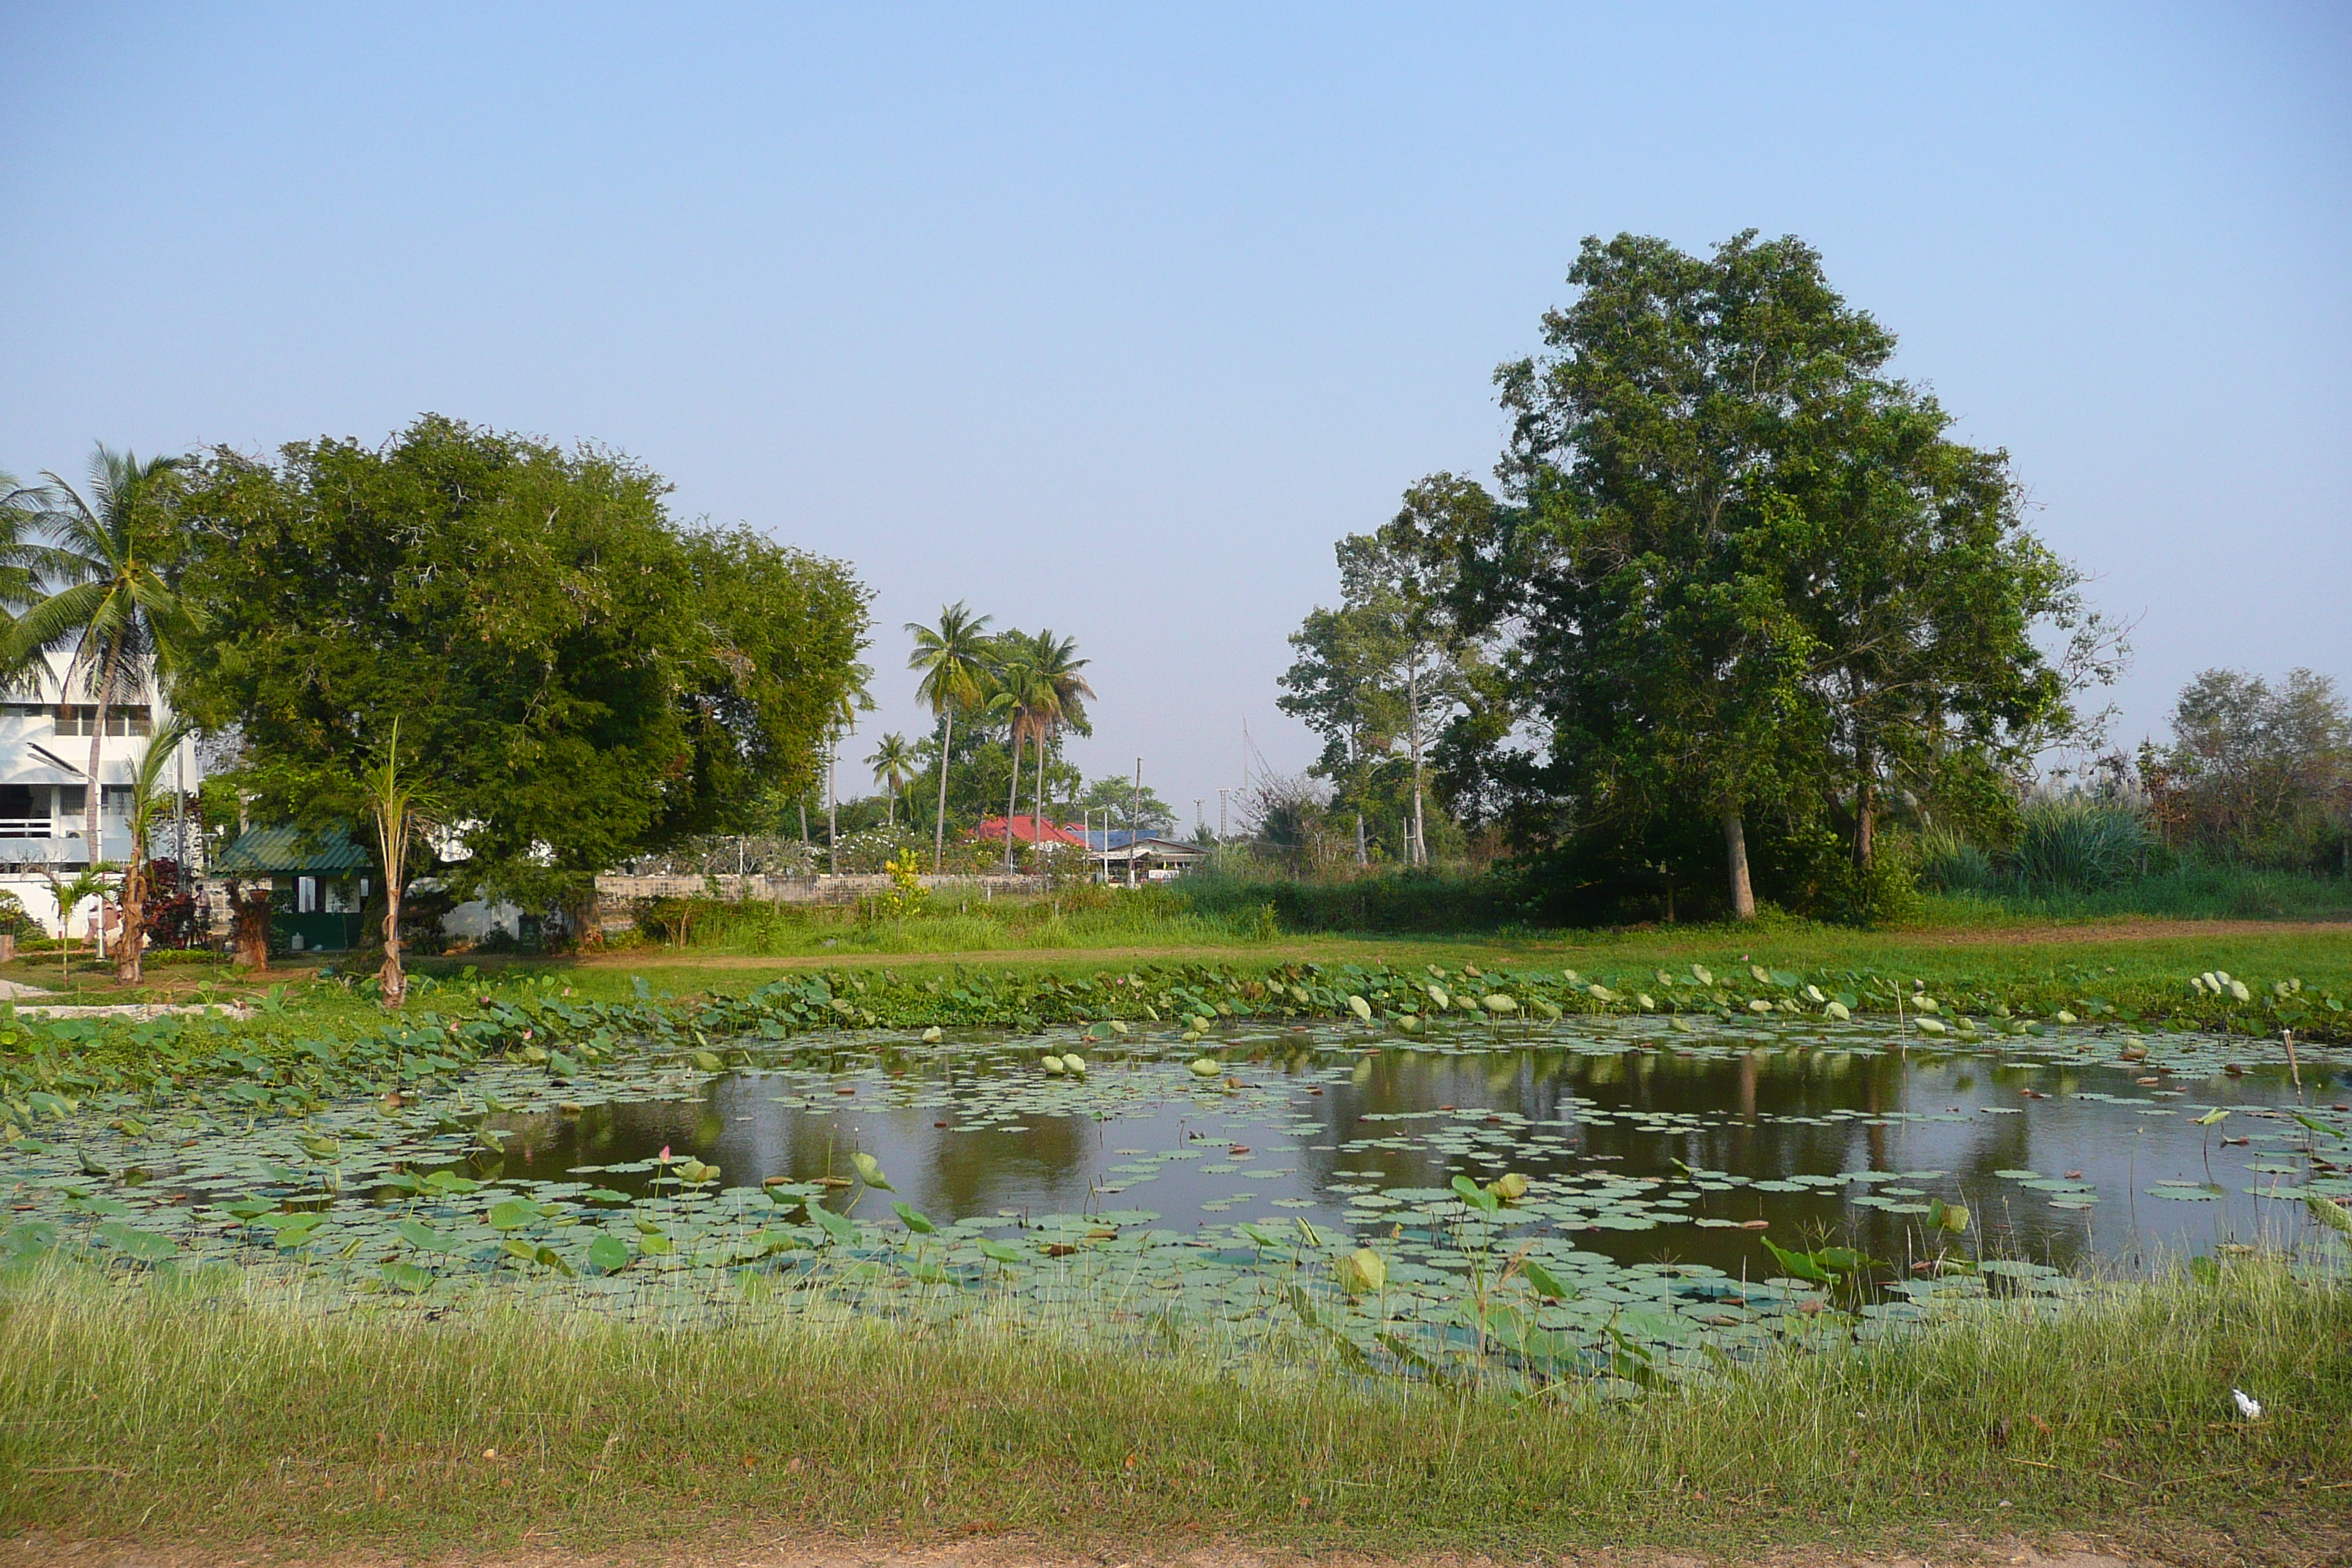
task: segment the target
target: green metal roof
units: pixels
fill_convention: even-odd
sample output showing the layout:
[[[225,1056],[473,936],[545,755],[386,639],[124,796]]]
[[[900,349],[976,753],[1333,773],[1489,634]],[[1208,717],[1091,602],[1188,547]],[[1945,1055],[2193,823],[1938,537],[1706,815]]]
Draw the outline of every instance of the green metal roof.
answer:
[[[342,827],[306,830],[290,826],[250,828],[221,849],[214,858],[212,869],[223,873],[338,875],[367,872],[372,867],[372,857]]]

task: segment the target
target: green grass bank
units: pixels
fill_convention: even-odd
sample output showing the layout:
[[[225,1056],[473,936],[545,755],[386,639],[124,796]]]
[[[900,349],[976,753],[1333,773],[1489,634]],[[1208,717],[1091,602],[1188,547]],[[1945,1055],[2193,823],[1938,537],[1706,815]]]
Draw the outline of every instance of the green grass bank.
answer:
[[[2351,1548],[2352,1295],[2265,1257],[2105,1291],[2056,1317],[2009,1302],[1910,1335],[1785,1354],[1688,1386],[1609,1398],[1578,1384],[1517,1399],[1477,1388],[1353,1379],[1306,1340],[1288,1354],[1222,1368],[1181,1353],[1091,1349],[999,1320],[921,1331],[903,1322],[756,1317],[689,1329],[553,1317],[487,1299],[427,1322],[392,1309],[320,1312],[287,1287],[228,1286],[204,1299],[52,1274],[16,1279],[0,1296],[0,1524],[141,1540],[451,1548],[624,1546],[786,1529],[912,1541],[1012,1532],[1064,1550],[1151,1553],[1218,1538],[1305,1551],[1510,1552],[1611,1543],[1741,1550],[1794,1543],[1888,1547],[1949,1535],[2092,1530],[2190,1560],[2331,1562]],[[2236,1414],[2233,1387],[2263,1402],[2258,1421]]]

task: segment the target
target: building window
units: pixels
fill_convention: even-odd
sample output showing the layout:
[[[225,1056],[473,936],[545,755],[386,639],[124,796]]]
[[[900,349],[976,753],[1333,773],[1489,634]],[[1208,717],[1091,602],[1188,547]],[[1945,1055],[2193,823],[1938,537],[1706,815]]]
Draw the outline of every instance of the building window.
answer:
[[[299,877],[297,880],[296,891],[297,913],[315,913],[318,906],[318,882],[315,877]]]
[[[146,705],[110,706],[106,718],[105,734],[115,737],[144,737],[152,733],[152,710]],[[97,705],[69,705],[39,710],[54,715],[57,735],[89,737],[98,734]]]

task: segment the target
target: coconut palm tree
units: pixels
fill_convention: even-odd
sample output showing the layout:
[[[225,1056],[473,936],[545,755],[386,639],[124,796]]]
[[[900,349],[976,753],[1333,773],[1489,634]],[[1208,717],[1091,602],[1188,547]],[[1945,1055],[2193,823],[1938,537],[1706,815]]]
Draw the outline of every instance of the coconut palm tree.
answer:
[[[49,472],[39,521],[52,541],[37,561],[38,573],[58,584],[14,622],[6,644],[6,666],[20,671],[43,654],[70,650],[59,700],[78,683],[97,705],[89,753],[85,835],[92,864],[100,859],[100,752],[110,706],[167,681],[195,618],[163,575],[182,547],[182,531],[169,501],[179,458],[140,459],[100,444],[91,458],[89,496]]]
[[[992,681],[994,689],[988,699],[989,710],[1004,714],[1008,723],[1012,763],[1005,818],[1004,871],[1009,875],[1013,871],[1013,816],[1016,809],[1024,744],[1034,735],[1043,709],[1051,695],[1037,665],[1030,638],[1015,630],[996,638]]]
[[[109,889],[105,880],[106,864],[95,861],[70,878],[60,877],[58,869],[45,862],[37,868],[48,882],[58,910],[58,939],[62,978],[69,982],[69,955],[68,930],[72,913],[82,902],[95,897],[99,906],[86,932],[86,942],[92,932],[102,942],[105,897]]]
[[[884,784],[887,792],[887,826],[894,828],[896,802],[908,779],[915,772],[916,761],[913,750],[901,733],[890,732],[882,736],[877,750],[865,760],[873,770],[876,782]]]
[[[937,627],[908,622],[905,628],[916,640],[908,668],[924,672],[916,695],[929,705],[941,722],[938,814],[935,822],[934,876],[943,866],[947,775],[955,712],[982,704],[991,660],[990,642],[983,630],[992,617],[973,615],[963,601],[943,607]]]
[[[1084,735],[1091,735],[1091,725],[1084,702],[1096,695],[1080,672],[1091,660],[1077,658],[1076,638],[1059,637],[1046,628],[1027,640],[1039,688],[1039,737],[1035,803],[1039,821],[1044,816],[1045,771],[1048,748],[1064,727]]]
[[[838,826],[835,765],[839,742],[855,730],[858,711],[871,711],[875,706],[869,689],[873,669],[862,662],[851,663],[848,681],[839,697],[826,737],[826,801],[828,833],[826,865],[828,874],[837,874],[836,851]]]
[[[176,803],[163,787],[163,769],[193,730],[185,721],[174,721],[152,735],[132,773],[129,817],[130,848],[122,874],[120,891],[121,916],[120,949],[117,957],[117,977],[122,982],[135,984],[142,979],[144,936],[144,903],[150,889],[152,835],[167,806]]]
[[[26,486],[12,475],[0,470],[0,627],[13,623],[14,616],[41,599],[40,569],[51,554],[46,548],[31,542],[53,500],[49,486]]]

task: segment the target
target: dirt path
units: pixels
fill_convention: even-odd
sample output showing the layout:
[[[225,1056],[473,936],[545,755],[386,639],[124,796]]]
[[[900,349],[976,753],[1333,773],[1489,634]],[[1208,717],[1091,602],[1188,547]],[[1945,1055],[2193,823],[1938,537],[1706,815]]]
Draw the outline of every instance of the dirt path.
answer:
[[[2155,1557],[2121,1554],[2110,1545],[2060,1539],[2032,1544],[2011,1540],[1978,1541],[1962,1537],[1921,1552],[1805,1548],[1736,1556],[1635,1549],[1506,1556],[1451,1555],[1385,1559],[1338,1552],[1309,1556],[1215,1546],[1130,1559],[1108,1554],[1076,1555],[1003,1542],[936,1547],[781,1540],[766,1545],[692,1543],[584,1554],[561,1551],[421,1552],[331,1550],[315,1552],[294,1542],[224,1547],[75,1542],[38,1534],[0,1543],[0,1568],[1516,1568],[1542,1564],[1546,1568],[1972,1568],[2000,1563],[2020,1568],[2158,1568],[2161,1564],[2231,1561],[2200,1555]]]
[[[1979,929],[1937,929],[1888,933],[1885,940],[1919,946],[2012,945],[2126,942],[2244,936],[2333,935],[2352,938],[2352,921],[2297,921],[2250,920],[2214,920],[2209,921],[2134,919],[2095,922]]]

